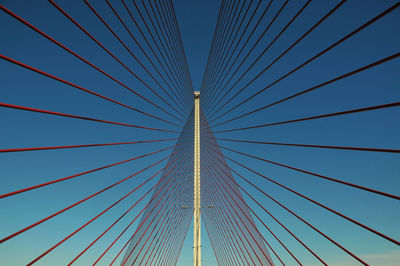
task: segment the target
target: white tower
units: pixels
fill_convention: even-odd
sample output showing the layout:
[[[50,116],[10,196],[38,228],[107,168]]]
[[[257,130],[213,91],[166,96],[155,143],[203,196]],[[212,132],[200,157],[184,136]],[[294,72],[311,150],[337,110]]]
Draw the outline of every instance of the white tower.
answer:
[[[196,91],[194,93],[194,239],[194,243],[193,247],[194,249],[193,256],[194,266],[201,266],[201,217],[200,208],[201,202],[200,187],[201,189],[200,182],[200,101],[200,92]]]

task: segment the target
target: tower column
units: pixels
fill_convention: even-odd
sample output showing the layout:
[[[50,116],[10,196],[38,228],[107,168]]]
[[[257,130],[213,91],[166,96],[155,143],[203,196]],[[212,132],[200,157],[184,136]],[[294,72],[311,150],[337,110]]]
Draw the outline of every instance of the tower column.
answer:
[[[193,250],[194,248],[193,256],[194,266],[201,266],[201,214],[200,210],[201,202],[201,198],[200,168],[200,101],[200,92],[196,91],[194,94],[194,224],[194,233],[193,237],[194,241]]]

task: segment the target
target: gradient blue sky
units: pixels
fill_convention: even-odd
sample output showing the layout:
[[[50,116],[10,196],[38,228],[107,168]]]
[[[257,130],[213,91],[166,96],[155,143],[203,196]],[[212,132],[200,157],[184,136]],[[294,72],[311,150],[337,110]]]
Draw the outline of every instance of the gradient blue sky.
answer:
[[[400,63],[398,59],[257,114],[219,128],[237,127],[284,120],[398,101],[400,97]],[[391,148],[400,148],[400,108],[384,110],[227,134],[217,134],[218,137],[299,143]],[[386,17],[334,49],[300,71],[229,115],[225,119],[268,103],[398,52],[400,45],[400,9]],[[221,142],[221,144],[262,157],[399,195],[400,181],[400,162],[399,155],[350,151],[339,151],[241,144]],[[160,127],[173,128],[16,66],[0,61],[0,102],[8,103],[117,121]],[[166,118],[165,115],[5,14],[0,12],[0,53],[105,95]],[[174,137],[174,134],[152,132],[12,110],[0,109],[0,148],[83,144]],[[4,193],[157,150],[173,144],[165,143],[7,154],[0,154],[0,192]],[[400,207],[398,202],[351,189],[256,161],[228,152],[226,154],[271,177],[396,239],[400,239]],[[1,236],[5,236],[144,167],[170,153],[164,153],[67,182],[5,199],[0,201]],[[230,163],[238,171],[257,182],[266,191],[300,214],[355,253],[375,265],[398,265],[400,261],[399,248],[289,193]],[[348,2],[337,12],[249,88],[235,103],[271,82],[387,8],[397,1],[354,0]],[[2,245],[0,249],[0,256],[5,265],[21,265],[34,257],[93,216],[103,208],[162,167],[160,165],[128,183],[82,205]],[[2,1],[3,5],[59,41],[147,96],[154,98],[150,93],[45,0],[33,1]],[[199,88],[207,59],[220,1],[175,0],[175,8],[195,89]],[[251,193],[332,265],[351,265],[356,263],[338,249],[303,225],[255,190],[245,186]],[[238,86],[243,85],[284,50],[338,1],[314,1]],[[82,2],[83,1],[56,1],[134,70],[152,84],[144,72]],[[44,258],[39,265],[52,265],[69,260],[132,203],[128,200]],[[307,265],[318,264],[310,255],[254,204],[249,200],[250,204],[303,262]],[[290,1],[286,10],[264,38],[260,47],[265,47],[305,1]],[[129,221],[124,220],[81,258],[76,265],[88,265]],[[136,47],[102,1],[90,1],[130,46]],[[178,265],[190,265],[192,261],[192,238],[189,232]],[[204,229],[203,265],[217,265]],[[293,261],[261,226],[260,230],[288,263]],[[267,24],[282,2],[275,1],[263,25]],[[121,11],[120,1],[111,1]],[[130,200],[137,199],[147,186]],[[127,239],[126,235],[117,247],[121,247]],[[115,254],[119,249],[114,247],[109,254]],[[111,255],[104,259],[104,263],[112,259]],[[251,64],[254,54],[245,64]],[[127,20],[127,13],[120,13]]]

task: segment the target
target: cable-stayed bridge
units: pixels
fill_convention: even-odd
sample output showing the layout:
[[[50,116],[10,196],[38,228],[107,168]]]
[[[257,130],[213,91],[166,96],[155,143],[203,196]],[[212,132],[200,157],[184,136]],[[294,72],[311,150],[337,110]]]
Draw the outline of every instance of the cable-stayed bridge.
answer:
[[[400,5],[398,1],[227,0],[217,1],[139,0],[69,1],[49,0],[45,1],[6,1],[0,4],[1,43],[1,135],[0,158],[1,180],[1,216],[0,265],[301,265],[400,265],[400,168],[399,77]],[[187,40],[194,42],[209,23],[215,30],[206,34],[210,41],[205,50],[200,44],[186,47]],[[204,10],[215,9],[215,18],[203,15]],[[187,23],[197,16],[202,21],[196,25]],[[194,73],[201,64],[202,59],[205,66],[200,74]],[[191,80],[196,75],[202,77],[196,82]]]

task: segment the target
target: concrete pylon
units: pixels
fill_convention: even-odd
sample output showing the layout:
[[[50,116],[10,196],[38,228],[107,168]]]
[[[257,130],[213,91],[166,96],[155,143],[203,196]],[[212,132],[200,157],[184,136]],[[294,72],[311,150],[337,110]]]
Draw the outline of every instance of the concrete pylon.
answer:
[[[201,202],[201,197],[200,169],[200,92],[196,91],[194,93],[194,236],[194,241],[193,250],[194,248],[193,256],[194,266],[201,266],[201,214],[200,210]]]

